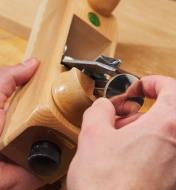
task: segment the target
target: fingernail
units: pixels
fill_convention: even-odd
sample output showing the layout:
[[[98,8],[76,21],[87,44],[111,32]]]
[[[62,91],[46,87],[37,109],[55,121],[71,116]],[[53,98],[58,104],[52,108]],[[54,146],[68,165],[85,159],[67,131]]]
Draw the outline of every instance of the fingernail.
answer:
[[[36,58],[30,58],[26,60],[22,63],[25,65],[30,66],[36,64],[40,63],[39,62]]]

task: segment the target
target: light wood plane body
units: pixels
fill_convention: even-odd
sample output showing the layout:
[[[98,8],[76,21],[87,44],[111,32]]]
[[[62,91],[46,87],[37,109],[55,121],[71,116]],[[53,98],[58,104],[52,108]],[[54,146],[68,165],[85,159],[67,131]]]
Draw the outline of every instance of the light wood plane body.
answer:
[[[98,27],[94,26],[88,19],[88,12],[95,12],[88,3],[87,0],[41,0],[27,49],[25,58],[33,57],[37,57],[41,62],[39,69],[31,81],[23,88],[18,90],[13,99],[7,115],[6,123],[0,141],[0,149],[5,156],[32,172],[29,166],[27,159],[31,148],[34,143],[38,141],[45,140],[50,141],[57,145],[61,150],[61,164],[57,172],[50,176],[38,176],[45,181],[51,183],[55,181],[66,174],[67,169],[76,149],[77,138],[79,134],[83,111],[90,106],[95,99],[93,94],[94,88],[94,81],[80,71],[74,68],[68,71],[61,65],[61,61],[66,45],[68,49],[66,54],[75,58],[93,60],[102,53],[104,54],[113,57],[115,52],[117,33],[117,24],[114,16],[106,17],[96,13],[100,20],[101,25]]]

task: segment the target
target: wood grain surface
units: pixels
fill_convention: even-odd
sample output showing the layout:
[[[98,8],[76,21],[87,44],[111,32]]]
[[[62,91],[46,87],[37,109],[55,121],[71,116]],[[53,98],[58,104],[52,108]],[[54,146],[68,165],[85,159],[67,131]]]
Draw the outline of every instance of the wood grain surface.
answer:
[[[171,0],[157,0],[159,1],[145,0],[142,1],[138,0],[121,0],[119,5],[114,14],[118,17],[119,27],[119,42],[117,46],[117,51],[116,56],[121,58],[123,61],[122,67],[128,71],[136,74],[140,76],[154,74],[160,74],[167,75],[175,77],[176,75],[175,63],[176,55],[175,53],[176,49],[176,2]],[[9,64],[17,62],[22,59],[22,55],[24,51],[25,47],[25,43],[23,40],[1,30],[0,31],[0,65]],[[20,21],[17,21],[23,25],[24,25],[24,20],[26,17],[30,17],[27,22],[29,27],[32,27],[32,20],[34,17],[36,11],[36,7],[25,12],[26,6],[18,7],[20,14],[22,17]],[[29,2],[29,3],[37,6],[37,1],[33,0],[33,3]],[[0,10],[2,9],[1,6],[5,0],[2,0],[0,6]],[[2,26],[2,23],[0,19],[0,26]]]
[[[176,56],[176,2],[171,0],[157,0],[159,1],[146,0],[140,1],[142,0],[121,0],[121,1],[118,7],[114,12],[118,19],[119,27],[119,41],[117,45],[116,57],[121,58],[123,62],[122,67],[124,69],[139,76],[149,75],[154,74],[159,74],[171,76],[176,78],[176,62],[175,64]],[[19,62],[22,60],[24,51],[26,46],[25,40],[0,29],[0,65],[14,64]],[[36,8],[25,11],[26,6],[19,8],[20,14],[26,17],[35,18],[29,16],[35,14]],[[28,22],[28,26],[32,28],[32,19]],[[33,4],[37,4],[36,0]],[[0,26],[2,23],[0,19]],[[20,20],[21,26],[23,24]]]
[[[151,0],[122,0],[115,12],[118,18],[119,26],[119,41],[117,45],[116,57],[120,57],[123,61],[122,68],[126,70],[139,76],[149,75],[154,74],[159,74],[171,76],[176,78],[176,62],[175,64],[176,56],[176,2],[171,0],[159,0],[155,1]],[[6,65],[18,63],[23,57],[24,52],[26,45],[26,41],[20,38],[5,31],[0,29],[0,65]],[[146,110],[150,104],[150,102],[145,105],[144,111]]]
[[[102,52],[106,51],[107,56],[114,56],[116,48],[116,38],[117,30],[115,17],[105,17],[98,15],[102,25],[98,27],[92,24],[88,18],[88,13],[93,11],[86,0],[80,2],[75,0],[74,1],[43,0],[39,9],[37,15],[28,45],[26,53],[26,58],[33,57],[37,57],[41,62],[40,66],[36,74],[33,78],[20,92],[16,94],[6,116],[6,122],[0,140],[0,149],[5,156],[12,159],[18,164],[32,172],[27,159],[32,146],[35,142],[39,142],[43,139],[56,144],[62,152],[61,160],[61,164],[52,175],[46,176],[40,173],[37,175],[46,182],[51,183],[65,175],[70,162],[74,155],[78,136],[80,129],[83,112],[93,103],[94,98],[93,94],[94,88],[94,81],[75,68],[67,72],[63,72],[63,65],[59,64],[63,56],[63,52],[66,43],[68,48],[67,55],[75,57],[79,59],[94,59],[99,56]],[[14,153],[13,154],[14,147],[18,147]],[[75,2],[80,3],[75,7]]]
[[[33,24],[34,18],[35,18],[39,3],[43,0],[0,0],[0,26],[4,29],[12,32],[19,35],[20,36],[26,38],[29,36],[30,30]]]
[[[134,1],[126,0],[122,0],[117,9],[115,14],[117,15],[119,23],[119,42],[117,46],[117,51],[116,55],[122,59],[124,64],[122,65],[123,69],[127,70],[131,72],[140,76],[153,74],[157,74],[168,75],[176,78],[176,62],[175,64],[176,56],[176,5],[176,1],[166,0],[159,0],[155,1],[149,0],[132,0]]]
[[[26,46],[26,41],[21,38],[18,37],[12,34],[1,29],[0,30],[0,66],[9,65],[15,64],[21,62],[22,58],[23,60],[24,53]]]

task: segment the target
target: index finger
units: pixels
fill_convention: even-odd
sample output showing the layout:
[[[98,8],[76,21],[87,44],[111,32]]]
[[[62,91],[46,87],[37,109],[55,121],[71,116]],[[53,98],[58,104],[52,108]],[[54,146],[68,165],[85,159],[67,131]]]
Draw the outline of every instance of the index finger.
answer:
[[[146,97],[152,99],[158,99],[156,98],[165,96],[165,94],[169,95],[169,99],[171,100],[174,98],[173,102],[175,100],[176,100],[175,92],[176,90],[176,80],[172,78],[168,77],[161,76],[157,75],[152,75],[154,76],[149,76],[141,78],[139,81],[137,81],[129,87],[125,94],[119,95],[121,96],[113,97],[112,100],[111,100],[115,107],[117,113],[128,113],[126,114],[137,112],[140,108],[140,104],[134,103],[136,102],[129,101],[129,98],[142,97]]]
[[[161,95],[166,91],[172,93],[170,94],[175,94],[174,89],[176,89],[176,81],[174,78],[163,76],[158,75],[154,75],[152,76],[147,76],[142,78],[138,81],[129,87],[128,91],[127,92],[127,96],[131,97],[136,96],[144,96],[151,99],[157,99],[159,95]]]

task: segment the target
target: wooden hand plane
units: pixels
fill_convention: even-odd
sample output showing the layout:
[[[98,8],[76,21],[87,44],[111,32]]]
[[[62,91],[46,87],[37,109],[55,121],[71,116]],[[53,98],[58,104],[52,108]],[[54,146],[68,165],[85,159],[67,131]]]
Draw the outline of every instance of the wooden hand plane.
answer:
[[[33,173],[47,183],[52,183],[65,175],[69,165],[75,153],[78,135],[80,130],[83,112],[91,105],[98,95],[99,90],[102,90],[102,84],[106,83],[107,78],[105,76],[109,74],[109,69],[116,73],[112,64],[118,64],[119,62],[109,58],[113,58],[116,49],[118,30],[116,18],[111,13],[120,0],[42,0],[38,12],[31,34],[26,52],[25,59],[31,57],[37,57],[41,62],[39,69],[31,81],[22,88],[18,89],[12,100],[10,107],[7,114],[7,118],[0,141],[0,149],[2,154],[11,160]]]

